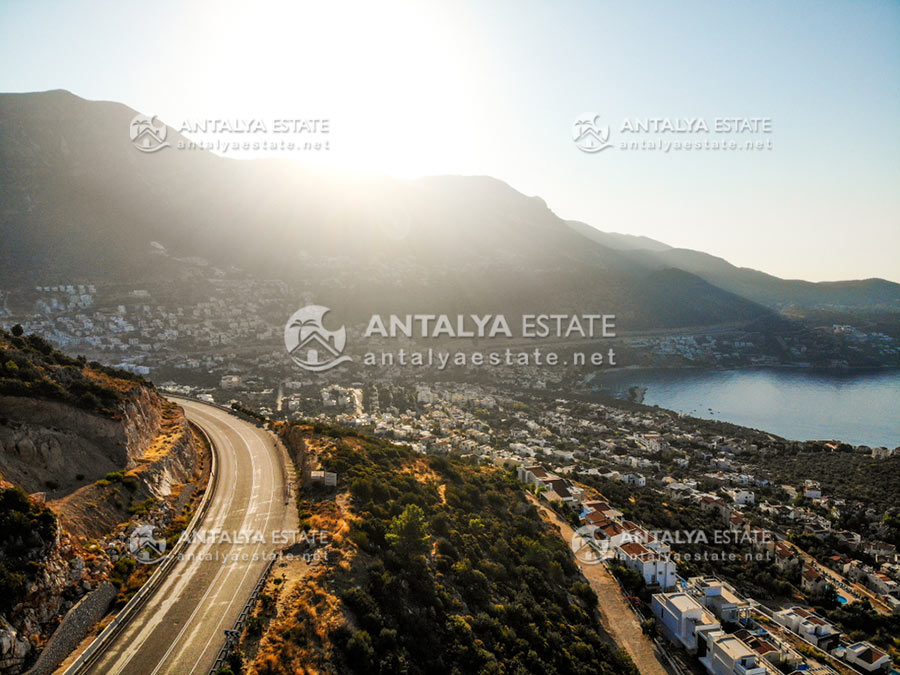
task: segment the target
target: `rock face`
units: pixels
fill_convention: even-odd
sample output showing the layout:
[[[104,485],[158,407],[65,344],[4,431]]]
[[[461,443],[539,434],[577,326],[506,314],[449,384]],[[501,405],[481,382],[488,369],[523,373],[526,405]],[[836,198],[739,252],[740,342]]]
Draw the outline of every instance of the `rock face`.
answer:
[[[42,562],[42,568],[36,578],[29,586],[25,601],[14,608],[9,618],[0,616],[0,674],[16,674],[22,672],[28,662],[34,658],[36,646],[41,644],[46,634],[56,627],[60,617],[71,609],[81,595],[107,583],[103,581],[111,568],[110,561],[96,556],[89,565],[74,549],[68,536],[63,534],[56,542]]]
[[[167,442],[166,452],[156,456],[143,456],[136,459],[128,482],[115,482],[106,486],[103,480],[83,486],[61,499],[49,502],[49,506],[57,512],[66,531],[72,534],[86,539],[103,538],[118,525],[134,517],[134,507],[143,504],[152,504],[152,510],[165,521],[174,516],[175,510],[169,499],[177,489],[180,499],[183,486],[193,480],[199,464],[196,444],[186,421],[182,417],[181,427],[176,436]]]
[[[107,583],[113,565],[127,547],[127,530],[137,520],[165,529],[195,493],[193,482],[199,477],[200,460],[194,435],[180,408],[162,400],[150,386],[132,387],[113,416],[92,412],[64,402],[21,396],[0,396],[0,483],[11,483],[32,494],[32,501],[43,501],[56,514],[59,524],[57,539],[39,561],[40,569],[27,582],[26,597],[5,616],[0,616],[0,675],[22,673],[45,647],[50,633],[62,629],[43,662],[46,668],[104,613],[116,591]],[[69,612],[83,598],[82,610]],[[67,613],[71,616],[61,627],[60,622]]]
[[[120,418],[103,417],[62,402],[15,396],[0,396],[0,474],[29,493],[49,491],[48,497],[60,497],[87,483],[93,482],[110,472],[131,469],[160,431],[160,400],[154,391],[143,387],[137,389],[122,407]]]
[[[0,617],[0,672],[16,672],[16,669],[20,668],[31,649],[31,645],[27,640],[20,636],[13,626],[9,624],[6,620]]]

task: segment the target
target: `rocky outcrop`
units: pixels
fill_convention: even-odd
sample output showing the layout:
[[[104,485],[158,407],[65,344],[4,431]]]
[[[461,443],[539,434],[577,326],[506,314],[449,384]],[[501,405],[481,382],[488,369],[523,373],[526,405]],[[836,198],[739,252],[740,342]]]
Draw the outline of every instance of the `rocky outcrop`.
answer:
[[[170,496],[180,501],[181,493],[189,482],[195,479],[199,461],[195,440],[186,420],[181,418],[182,428],[174,432],[166,444],[165,451],[153,456],[141,457],[123,481],[100,481],[85,485],[60,500],[50,502],[50,506],[58,513],[65,529],[72,534],[85,538],[102,538],[118,526],[136,515],[142,504],[147,505],[147,510],[167,510]]]
[[[89,411],[64,402],[25,397],[0,396],[0,476],[33,495],[32,500],[44,500],[56,515],[61,526],[57,540],[39,561],[40,569],[28,582],[26,597],[0,620],[0,674],[20,674],[47,647],[53,648],[41,662],[44,669],[78,642],[77,638],[104,614],[116,592],[107,582],[114,563],[127,551],[127,531],[137,521],[153,524],[163,531],[182,513],[196,492],[194,482],[201,478],[201,462],[195,435],[180,408],[161,399],[151,387],[137,385],[127,393],[113,415]],[[46,639],[54,630],[60,637],[49,644]]]
[[[2,617],[0,617],[0,672],[15,672],[17,668],[20,669],[31,649],[31,643],[19,635],[18,631]]]
[[[0,396],[0,473],[27,492],[47,491],[50,497],[62,496],[87,483],[93,482],[110,472],[132,468],[159,433],[161,417],[159,396],[151,389],[139,386],[131,393],[115,418],[105,417],[63,402],[16,396]]]
[[[44,636],[55,628],[61,616],[69,612],[83,594],[89,593],[103,585],[111,567],[109,560],[102,556],[95,556],[89,560],[79,555],[68,536],[64,534],[54,545],[43,562],[41,571],[29,585],[25,600],[15,607],[10,618],[0,616],[0,673],[21,673],[27,662],[33,659],[36,648],[42,644]]]

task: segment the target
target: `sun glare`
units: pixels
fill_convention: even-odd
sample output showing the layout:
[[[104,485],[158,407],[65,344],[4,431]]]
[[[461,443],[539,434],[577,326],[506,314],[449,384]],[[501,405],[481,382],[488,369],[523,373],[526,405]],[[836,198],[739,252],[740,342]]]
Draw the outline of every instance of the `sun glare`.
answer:
[[[174,84],[168,107],[184,115],[205,119],[329,119],[328,151],[287,153],[293,160],[336,169],[379,172],[402,177],[449,172],[458,169],[472,144],[479,140],[459,131],[469,125],[477,55],[459,45],[457,19],[442,8],[440,12],[406,11],[410,8],[398,3],[265,4],[262,12],[256,3],[216,12],[218,5],[194,7],[193,13],[176,29],[182,49],[157,72]]]

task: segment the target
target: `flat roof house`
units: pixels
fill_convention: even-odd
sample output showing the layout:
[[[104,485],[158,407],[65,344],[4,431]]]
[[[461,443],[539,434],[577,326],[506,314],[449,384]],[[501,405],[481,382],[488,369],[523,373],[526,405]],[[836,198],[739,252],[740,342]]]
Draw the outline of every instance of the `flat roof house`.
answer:
[[[793,607],[775,613],[774,618],[776,622],[804,638],[804,639],[825,651],[829,651],[838,645],[840,638],[840,632],[832,625],[811,611],[798,607]]]
[[[715,578],[694,577],[689,580],[691,590],[697,594],[702,605],[711,610],[718,619],[727,623],[738,623],[742,617],[749,615],[750,609],[749,603],[737,595],[731,586]]]
[[[706,656],[700,658],[700,661],[711,675],[767,675],[767,669],[759,661],[759,656],[750,647],[737,637],[720,631],[715,631],[705,634],[708,645]]]
[[[701,639],[701,635],[708,631],[721,630],[721,626],[712,614],[698,603],[695,599],[685,592],[676,592],[672,593],[657,593],[652,596],[651,611],[658,620],[664,635],[671,641],[681,645],[691,654],[705,655],[706,641]]]

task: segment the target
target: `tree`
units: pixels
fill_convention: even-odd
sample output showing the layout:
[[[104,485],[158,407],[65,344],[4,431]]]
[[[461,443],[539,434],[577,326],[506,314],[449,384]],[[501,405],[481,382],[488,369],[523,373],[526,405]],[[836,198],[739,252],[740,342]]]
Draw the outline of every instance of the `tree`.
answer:
[[[815,598],[817,604],[825,610],[831,610],[836,608],[839,606],[838,593],[832,584],[827,584],[820,597]]]
[[[12,327],[11,332],[14,337],[20,337],[24,334],[24,330],[21,324],[17,324]]]
[[[430,537],[427,531],[427,524],[424,512],[417,504],[409,504],[400,515],[392,519],[386,538],[389,543],[403,556],[409,558],[424,554],[429,550],[430,542]]]
[[[651,618],[646,619],[641,622],[641,629],[643,633],[652,639],[656,638],[658,634],[658,626],[656,621],[654,617],[649,617]]]

